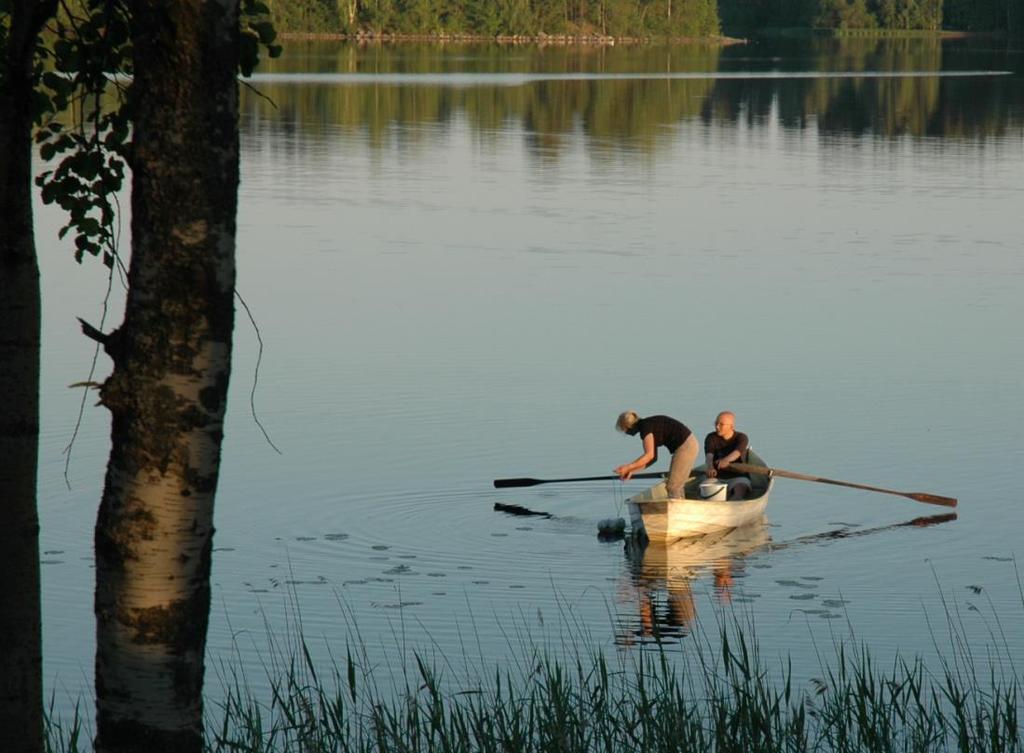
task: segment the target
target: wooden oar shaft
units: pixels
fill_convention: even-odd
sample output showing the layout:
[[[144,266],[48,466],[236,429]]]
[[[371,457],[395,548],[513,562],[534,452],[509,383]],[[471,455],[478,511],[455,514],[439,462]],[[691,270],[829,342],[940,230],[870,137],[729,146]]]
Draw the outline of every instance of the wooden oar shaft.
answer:
[[[525,487],[549,483],[562,483],[607,480],[618,480],[620,476],[614,475],[552,479],[520,478],[496,479],[492,482],[495,488]],[[666,474],[662,472],[635,473],[631,478],[663,478]]]
[[[921,492],[906,492],[868,485],[831,479],[774,468],[738,463],[732,463],[728,468],[742,473],[764,475],[771,475],[847,487],[901,496],[925,503],[951,507],[957,507],[957,499]]]

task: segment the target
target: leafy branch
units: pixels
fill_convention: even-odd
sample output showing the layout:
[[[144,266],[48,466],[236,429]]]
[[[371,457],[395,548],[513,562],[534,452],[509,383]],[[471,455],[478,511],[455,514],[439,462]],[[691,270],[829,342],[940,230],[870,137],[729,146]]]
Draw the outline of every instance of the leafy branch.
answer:
[[[238,68],[243,76],[250,76],[259,63],[261,46],[267,50],[268,58],[278,58],[284,49],[276,43],[277,32],[271,18],[271,12],[268,6],[259,0],[242,0],[240,5],[241,17],[241,29]]]
[[[35,179],[45,204],[57,204],[67,212],[67,223],[59,230],[60,239],[73,235],[76,261],[80,263],[86,254],[101,258],[111,270],[118,261],[117,196],[123,187],[131,161],[131,112],[132,50],[130,33],[131,11],[128,4],[120,0],[61,0],[59,11],[54,15],[38,46],[36,60],[37,93],[36,116],[39,127],[35,135],[42,159],[48,162],[60,159],[55,168],[44,171]],[[248,77],[259,63],[262,49],[272,58],[281,54],[268,7],[258,0],[241,0],[238,71]]]
[[[90,0],[74,5],[64,0],[47,30],[53,44],[42,47],[40,57],[47,69],[41,76],[41,92],[51,100],[40,108],[46,120],[35,134],[42,158],[48,162],[61,158],[56,168],[42,172],[36,180],[46,204],[57,204],[68,213],[67,222],[58,233],[61,239],[73,232],[76,261],[81,262],[86,253],[99,257],[112,269],[118,256],[116,196],[124,184],[130,157],[130,124],[128,98],[132,68],[128,6],[112,0]]]

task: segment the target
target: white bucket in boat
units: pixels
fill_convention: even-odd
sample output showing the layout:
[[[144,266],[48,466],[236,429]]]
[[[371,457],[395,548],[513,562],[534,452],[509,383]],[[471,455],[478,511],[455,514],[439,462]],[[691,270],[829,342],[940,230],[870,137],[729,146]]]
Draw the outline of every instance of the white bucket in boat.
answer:
[[[710,501],[725,501],[727,498],[727,493],[728,487],[727,483],[716,479],[707,479],[699,485],[700,494],[703,499]]]

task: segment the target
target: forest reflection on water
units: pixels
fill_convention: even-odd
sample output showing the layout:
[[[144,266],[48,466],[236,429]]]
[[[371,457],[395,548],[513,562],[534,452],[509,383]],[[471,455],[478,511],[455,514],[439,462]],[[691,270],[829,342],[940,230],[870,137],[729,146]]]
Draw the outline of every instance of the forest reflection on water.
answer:
[[[335,43],[292,44],[285,58],[273,62],[252,82],[261,96],[247,95],[243,110],[257,133],[262,120],[268,128],[315,132],[334,126],[362,129],[370,146],[390,143],[395,125],[444,124],[461,117],[480,133],[495,132],[513,122],[541,137],[580,131],[589,139],[626,138],[650,151],[669,141],[663,129],[684,120],[697,119],[706,123],[760,123],[775,117],[786,129],[815,127],[822,132],[981,138],[1022,130],[1024,91],[1011,72],[1020,67],[1019,54],[971,42],[918,39],[862,39],[772,40],[721,48],[712,46],[607,48],[462,46],[457,51],[424,45],[362,47]],[[403,132],[403,141],[419,137]]]

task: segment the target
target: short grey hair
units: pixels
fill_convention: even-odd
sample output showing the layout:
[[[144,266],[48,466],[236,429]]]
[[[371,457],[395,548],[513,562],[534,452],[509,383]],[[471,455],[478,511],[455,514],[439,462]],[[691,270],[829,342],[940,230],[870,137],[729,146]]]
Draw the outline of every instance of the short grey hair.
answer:
[[[629,431],[641,419],[635,411],[623,411],[618,417],[615,424],[615,428],[619,431],[624,433]]]

